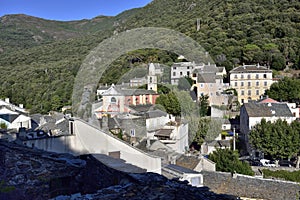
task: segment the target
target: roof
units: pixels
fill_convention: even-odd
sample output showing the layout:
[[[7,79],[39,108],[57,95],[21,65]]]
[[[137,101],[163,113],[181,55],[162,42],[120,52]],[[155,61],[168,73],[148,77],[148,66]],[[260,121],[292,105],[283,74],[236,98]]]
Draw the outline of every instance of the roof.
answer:
[[[112,86],[102,93],[102,96],[127,96],[138,95],[142,95],[153,94],[151,95],[157,94],[156,92],[152,90],[138,89],[124,89],[120,87],[113,84],[112,85]]]
[[[213,73],[207,73],[203,74],[198,74],[198,78],[197,82],[200,83],[216,83],[216,75]]]
[[[175,63],[170,67],[194,67],[195,65],[195,63],[191,62],[178,62],[180,63]]]
[[[19,115],[19,113],[13,111],[4,107],[0,109],[0,115],[8,114],[11,115]]]
[[[271,98],[265,98],[260,100],[256,101],[259,103],[279,103],[279,102]]]
[[[160,110],[150,110],[146,113],[146,117],[147,119],[152,118],[156,118],[165,116],[169,115],[165,112]]]
[[[215,140],[206,144],[209,146],[218,147],[231,147],[231,141],[229,140]]]
[[[271,116],[280,117],[293,117],[293,115],[289,108],[287,104],[283,103],[260,103],[251,102],[247,103],[243,103],[245,104],[243,105],[249,117],[273,117]]]
[[[113,83],[112,85],[109,89],[102,93],[103,96],[118,95],[120,95],[120,90],[119,92]]]
[[[165,168],[175,171],[181,174],[185,173],[200,174],[200,173],[190,169],[180,166],[172,164],[168,164],[170,165],[165,166]]]
[[[195,169],[201,160],[200,158],[193,156],[187,156],[183,155],[178,158],[177,157],[176,164],[176,165],[187,168],[193,170]]]
[[[173,131],[173,129],[161,129],[155,133],[154,136],[157,136],[170,137],[170,136]]]
[[[225,69],[226,71],[225,67],[216,67],[218,68],[218,72],[223,72]]]
[[[271,70],[266,67],[258,65],[245,65],[237,67],[233,69],[228,73],[272,73],[272,70]]]
[[[120,91],[120,93],[126,96],[139,95],[156,94],[156,92],[152,90],[138,89],[122,89],[124,90]]]

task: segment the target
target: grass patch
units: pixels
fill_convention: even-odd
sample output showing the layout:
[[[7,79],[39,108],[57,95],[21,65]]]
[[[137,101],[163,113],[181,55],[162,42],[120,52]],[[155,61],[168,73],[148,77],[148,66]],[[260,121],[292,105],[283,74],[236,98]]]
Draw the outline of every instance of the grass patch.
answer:
[[[294,171],[292,172],[284,170],[280,170],[272,171],[268,169],[263,169],[264,178],[276,178],[283,179],[287,181],[300,182],[300,171]]]

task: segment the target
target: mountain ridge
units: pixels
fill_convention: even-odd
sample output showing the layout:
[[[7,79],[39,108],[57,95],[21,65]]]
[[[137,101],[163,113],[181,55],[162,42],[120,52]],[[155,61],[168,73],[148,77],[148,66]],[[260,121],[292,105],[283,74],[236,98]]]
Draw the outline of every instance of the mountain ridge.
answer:
[[[0,76],[0,97],[10,97],[13,102],[22,103],[30,108],[35,112],[46,112],[52,109],[57,110],[63,105],[70,104],[72,84],[77,71],[86,55],[104,39],[110,37],[114,34],[135,28],[148,27],[160,27],[167,28],[181,32],[192,38],[204,47],[210,54],[218,66],[225,66],[227,71],[242,63],[248,64],[257,63],[268,65],[275,70],[281,70],[285,68],[287,63],[294,68],[300,68],[300,2],[293,0],[261,0],[244,1],[234,0],[221,1],[217,0],[212,1],[206,0],[187,0],[183,1],[173,0],[155,0],[142,8],[131,9],[113,17],[101,17],[86,21],[66,22],[58,22],[46,24],[38,24],[42,27],[49,28],[51,33],[62,31],[65,38],[54,40],[52,34],[41,34],[41,28],[37,29],[34,18],[28,29],[22,24],[15,23],[5,28],[0,22],[0,56],[0,70],[5,71]],[[170,60],[168,54],[159,53],[151,62],[162,62],[162,60]],[[122,62],[118,62],[119,67],[127,68],[130,64],[124,55]],[[59,78],[65,74],[65,80],[72,83],[61,82]],[[141,50],[135,53],[131,53],[131,57],[141,55]],[[40,77],[29,75],[36,72]],[[23,91],[19,88],[24,88],[25,83],[27,92]],[[198,19],[200,25],[198,30],[197,23]],[[28,80],[23,80],[23,77],[28,77]],[[119,74],[122,70],[115,70]],[[118,77],[111,77],[112,81]],[[44,87],[36,87],[40,84]],[[43,72],[48,70],[48,74]]]

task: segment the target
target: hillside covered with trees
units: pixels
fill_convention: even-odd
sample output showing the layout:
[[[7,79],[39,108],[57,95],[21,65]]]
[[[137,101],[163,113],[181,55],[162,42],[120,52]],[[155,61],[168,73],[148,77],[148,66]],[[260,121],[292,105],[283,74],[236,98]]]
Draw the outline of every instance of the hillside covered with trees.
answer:
[[[163,27],[179,31],[191,37],[204,47],[207,52],[211,55],[217,64],[225,66],[227,71],[242,63],[257,63],[268,65],[274,70],[283,70],[288,62],[292,68],[300,69],[300,2],[293,0],[248,0],[244,1],[232,0],[223,1],[217,0],[212,1],[204,0],[187,0],[183,1],[175,0],[155,0],[143,8],[130,10],[113,17],[100,16],[91,20],[85,20],[66,22],[51,21],[22,15],[8,15],[0,18],[0,98],[9,97],[14,104],[22,103],[33,112],[40,112],[44,113],[50,110],[58,110],[64,105],[70,104],[74,78],[82,62],[91,50],[99,44],[102,40],[120,32],[134,28],[143,27]],[[123,56],[112,64],[112,72],[103,77],[103,82],[113,82],[130,68],[142,63],[153,62],[169,63],[175,60],[173,53],[156,50],[139,50]]]

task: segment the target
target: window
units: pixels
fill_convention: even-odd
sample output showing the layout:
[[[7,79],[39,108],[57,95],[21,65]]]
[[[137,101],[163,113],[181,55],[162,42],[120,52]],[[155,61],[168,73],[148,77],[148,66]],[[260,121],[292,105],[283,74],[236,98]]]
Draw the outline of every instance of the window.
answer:
[[[187,71],[187,76],[190,76],[190,71]]]
[[[241,82],[241,86],[243,87],[244,86],[244,82]]]
[[[234,78],[237,79],[237,75],[235,75]]]
[[[180,76],[184,75],[182,74],[184,73],[180,72]]]
[[[264,73],[263,78],[267,78],[267,74],[265,74]]]
[[[256,86],[259,86],[259,81],[257,81],[256,84]]]
[[[176,70],[176,67],[173,67],[173,70]]]
[[[251,79],[251,75],[249,73],[247,76],[248,79]]]
[[[210,87],[213,87],[212,83],[211,85],[210,83]]]
[[[248,94],[250,97],[251,93],[251,90],[248,90]]]
[[[237,82],[234,82],[234,86],[237,87]]]
[[[241,78],[242,79],[244,79],[244,75],[242,73]]]
[[[135,137],[135,129],[131,129],[130,131],[130,135],[131,137]]]
[[[248,82],[248,87],[251,87],[251,82]]]
[[[256,79],[259,79],[259,74],[256,74]]]
[[[149,78],[149,83],[152,83],[152,77]]]
[[[202,88],[205,86],[201,83],[200,86]]]
[[[116,103],[116,98],[114,97],[111,98],[111,103]]]
[[[244,90],[242,90],[241,93],[242,97],[244,94]]]
[[[189,69],[189,66],[187,66],[187,69]]]
[[[256,95],[259,95],[259,90],[256,90]]]
[[[265,81],[264,84],[264,86],[267,86],[267,81]]]
[[[176,72],[173,72],[173,76],[176,76]]]

